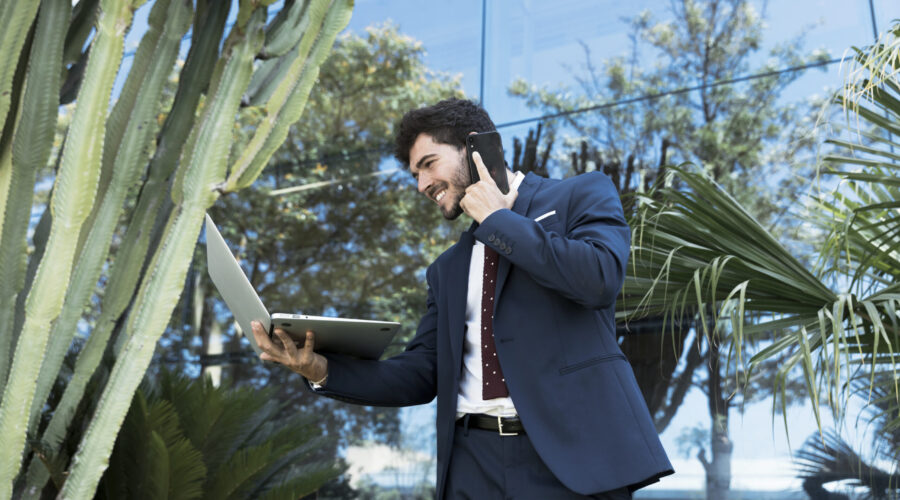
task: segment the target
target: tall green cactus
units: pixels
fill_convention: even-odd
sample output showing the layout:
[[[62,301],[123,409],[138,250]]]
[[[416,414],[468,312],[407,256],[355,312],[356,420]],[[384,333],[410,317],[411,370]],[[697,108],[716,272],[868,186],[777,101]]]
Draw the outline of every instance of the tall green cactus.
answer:
[[[194,123],[195,112],[203,90],[207,86],[218,55],[218,43],[221,39],[230,8],[230,2],[215,2],[203,13],[199,12],[194,16],[193,41],[184,66],[171,112],[167,116],[160,133],[158,143],[133,214],[111,270],[96,326],[78,355],[73,375],[69,381],[48,425],[41,438],[43,450],[52,457],[57,453],[92,374],[99,366],[111,334],[119,318],[126,309],[137,286],[151,242],[151,229],[157,216],[168,213],[164,203],[167,197],[166,180],[174,172],[178,155]],[[26,480],[30,490],[39,492],[49,478],[49,472],[38,457],[34,457],[29,467]]]
[[[182,1],[159,0],[154,6],[149,19],[149,29],[139,47],[134,65],[143,65],[130,73],[125,87],[135,78],[139,80],[130,102],[121,97],[111,115],[108,131],[115,130],[119,140],[110,140],[110,132],[104,144],[104,163],[110,162],[110,177],[107,190],[95,207],[90,227],[82,232],[84,243],[81,247],[61,314],[52,326],[51,335],[56,341],[50,345],[44,359],[32,408],[31,424],[33,428],[53,384],[75,331],[77,322],[100,276],[127,192],[137,181],[148,159],[147,154],[155,129],[157,105],[161,97],[163,86],[174,66],[181,39],[190,25],[191,8]],[[115,124],[113,118],[124,117]]]
[[[0,479],[0,499],[12,494],[12,480],[18,470],[22,456],[32,400],[43,356],[49,337],[51,325],[61,310],[75,255],[75,248],[82,225],[92,208],[99,175],[103,136],[95,131],[104,129],[112,86],[122,55],[125,29],[130,23],[133,11],[129,1],[109,0],[101,3],[102,14],[99,20],[97,38],[92,49],[67,141],[50,208],[54,218],[46,250],[26,302],[26,319],[16,347],[0,410]]]
[[[141,287],[127,330],[130,339],[114,367],[98,405],[96,416],[90,424],[74,459],[74,465],[61,493],[62,498],[86,498],[92,494],[100,478],[95,471],[105,469],[115,441],[108,429],[120,427],[130,405],[131,399],[150,361],[156,342],[163,331],[181,293],[189,262],[201,228],[203,213],[216,200],[217,193],[212,189],[216,180],[224,177],[233,122],[241,97],[250,79],[253,60],[263,43],[265,12],[257,9],[244,26],[236,25],[229,38],[230,46],[225,49],[227,59],[215,92],[209,99],[204,115],[193,134],[196,149],[187,149],[182,156],[182,167],[186,172],[184,176],[182,202],[171,215],[164,240]],[[159,313],[168,307],[169,315]],[[185,262],[180,266],[171,264],[175,262]]]
[[[0,1],[0,46],[6,54],[0,68],[0,186],[0,275],[7,284],[0,295],[0,472],[0,500],[15,496],[38,497],[49,476],[44,461],[65,464],[62,441],[80,432],[69,427],[76,408],[84,406],[85,387],[105,353],[114,353],[116,360],[97,401],[86,402],[95,409],[66,474],[60,498],[90,498],[108,461],[120,424],[178,300],[205,212],[223,191],[244,187],[256,178],[303,109],[320,66],[351,13],[352,0],[287,1],[271,23],[265,24],[272,0],[240,0],[238,16],[219,56],[223,28],[231,2],[211,2],[184,0],[155,0],[146,31],[123,89],[114,96],[111,89],[122,58],[124,36],[142,0],[81,0],[73,10],[70,0],[4,1]],[[35,251],[25,267],[26,234],[30,219],[35,173],[47,164],[59,105],[73,97],[78,88],[75,109],[57,160],[58,168],[49,206],[34,237]],[[74,372],[47,428],[40,433],[36,423],[85,307],[104,272],[100,317],[79,355]],[[234,165],[228,164],[237,110],[248,95],[265,102],[264,122]],[[193,17],[193,34],[189,56],[180,75],[173,109],[161,109],[162,90]],[[17,337],[8,381],[3,386],[4,361]],[[115,349],[107,347],[114,324],[125,324]],[[40,456],[25,446],[27,436],[39,442]],[[270,71],[265,62],[254,65],[256,59],[277,60],[278,71]],[[121,246],[112,243],[114,233],[125,233]],[[160,131],[155,122],[163,113],[166,118]],[[94,35],[87,50],[83,44],[93,29]],[[30,458],[27,472],[21,468],[22,458]],[[13,492],[13,484],[24,485],[24,490]],[[151,237],[159,227],[158,242]]]

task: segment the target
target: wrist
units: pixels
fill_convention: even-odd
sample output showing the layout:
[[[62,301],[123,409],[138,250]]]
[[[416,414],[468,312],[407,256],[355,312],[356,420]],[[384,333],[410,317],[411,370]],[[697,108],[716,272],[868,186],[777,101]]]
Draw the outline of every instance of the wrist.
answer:
[[[314,384],[319,386],[323,385],[327,380],[328,376],[328,372],[327,359],[323,358],[321,362],[318,367],[319,369],[313,370],[307,378]]]

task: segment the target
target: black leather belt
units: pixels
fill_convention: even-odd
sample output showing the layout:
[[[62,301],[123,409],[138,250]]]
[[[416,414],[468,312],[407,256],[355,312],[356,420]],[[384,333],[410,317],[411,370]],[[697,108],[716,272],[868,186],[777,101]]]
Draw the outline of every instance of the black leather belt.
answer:
[[[524,434],[525,430],[519,417],[500,417],[481,414],[467,414],[456,420],[456,425],[461,426],[497,432],[501,435],[513,435]]]

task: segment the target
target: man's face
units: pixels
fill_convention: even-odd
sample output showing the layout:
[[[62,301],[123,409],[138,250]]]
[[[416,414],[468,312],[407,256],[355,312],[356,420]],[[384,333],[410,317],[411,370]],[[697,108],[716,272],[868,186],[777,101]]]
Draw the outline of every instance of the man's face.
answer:
[[[418,184],[418,191],[437,203],[444,217],[449,220],[457,218],[462,212],[460,201],[465,194],[466,187],[470,184],[466,158],[465,149],[435,142],[431,135],[420,133],[410,150],[410,171]]]

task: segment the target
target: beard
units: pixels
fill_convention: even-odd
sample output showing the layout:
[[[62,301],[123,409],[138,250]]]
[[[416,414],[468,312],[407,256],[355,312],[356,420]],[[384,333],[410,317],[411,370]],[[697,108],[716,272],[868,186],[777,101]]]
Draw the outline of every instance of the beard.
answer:
[[[440,209],[444,218],[448,220],[454,220],[464,213],[460,205],[461,200],[465,195],[465,190],[471,183],[470,175],[465,154],[461,154],[460,158],[459,167],[450,180],[450,184],[447,188],[447,192],[446,197],[450,197],[451,203],[446,209],[442,206]]]

